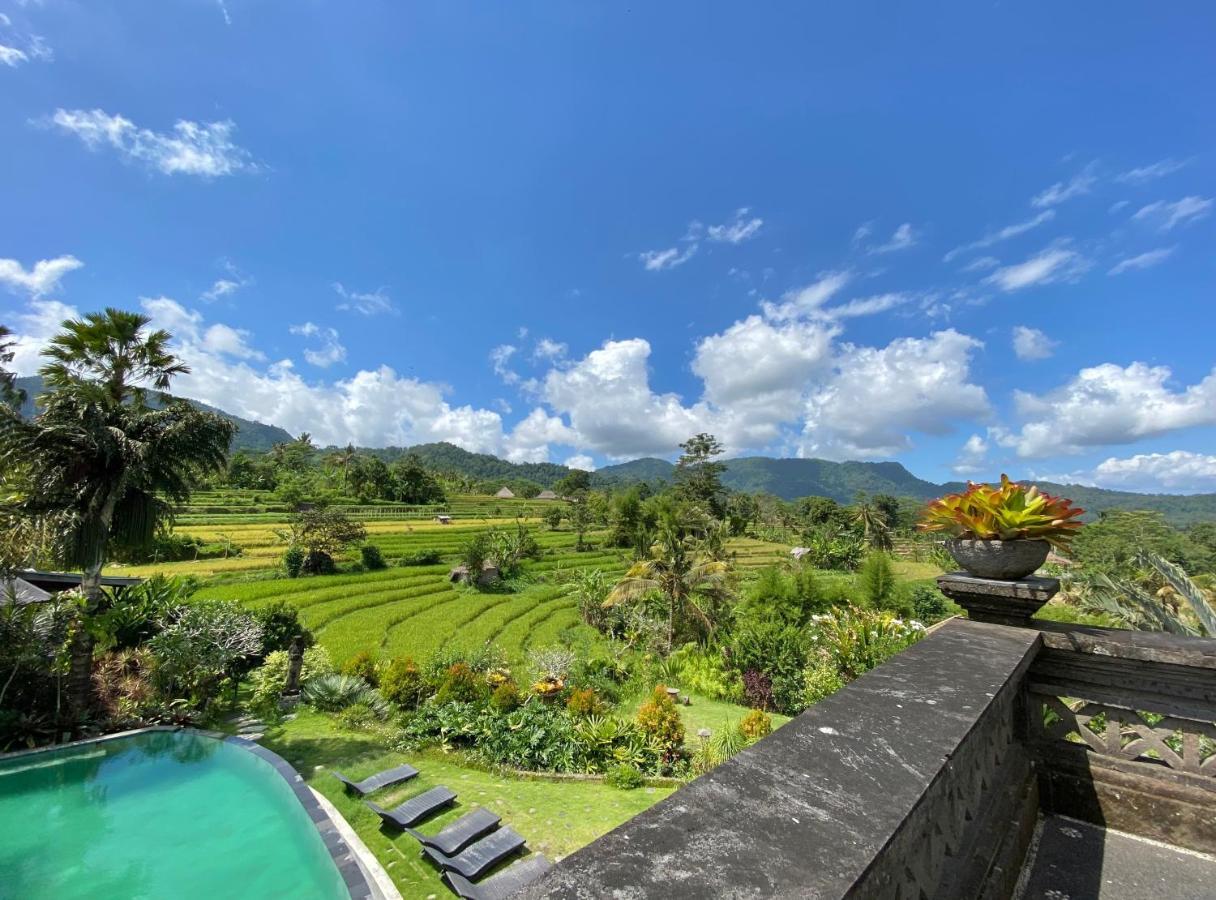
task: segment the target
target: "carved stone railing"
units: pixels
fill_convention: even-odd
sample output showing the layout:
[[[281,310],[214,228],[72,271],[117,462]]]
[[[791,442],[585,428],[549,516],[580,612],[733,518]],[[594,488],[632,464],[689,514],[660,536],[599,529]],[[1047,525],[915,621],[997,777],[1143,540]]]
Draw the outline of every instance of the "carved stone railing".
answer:
[[[1216,641],[1161,634],[1043,624],[1043,646],[1030,670],[1026,688],[1029,743],[1039,769],[1043,808],[1195,850],[1216,853]]]

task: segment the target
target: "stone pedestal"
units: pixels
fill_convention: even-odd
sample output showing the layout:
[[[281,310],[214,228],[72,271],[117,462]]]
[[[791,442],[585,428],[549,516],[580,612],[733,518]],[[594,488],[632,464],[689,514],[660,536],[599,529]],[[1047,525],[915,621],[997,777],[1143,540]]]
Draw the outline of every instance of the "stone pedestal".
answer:
[[[961,571],[942,575],[936,579],[939,590],[967,611],[970,618],[977,621],[1021,627],[1031,627],[1031,617],[1059,591],[1060,583],[1056,578],[1032,576],[1012,581],[977,578]]]

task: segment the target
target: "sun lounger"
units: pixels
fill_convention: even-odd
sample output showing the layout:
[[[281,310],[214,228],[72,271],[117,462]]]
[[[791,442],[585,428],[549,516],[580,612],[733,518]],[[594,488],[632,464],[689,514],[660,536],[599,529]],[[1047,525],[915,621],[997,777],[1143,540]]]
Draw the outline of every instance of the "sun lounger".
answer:
[[[457,855],[450,857],[428,847],[423,848],[423,853],[444,870],[456,872],[468,879],[475,879],[490,868],[514,854],[523,850],[526,842],[523,837],[508,827],[503,827],[493,832],[467,847]]]
[[[366,805],[379,815],[384,823],[403,829],[414,825],[441,809],[452,804],[458,795],[446,787],[438,786],[408,800],[391,810],[386,810],[370,801],[365,801]]]
[[[505,900],[538,878],[553,867],[542,854],[533,854],[527,858],[515,863],[479,884],[475,884],[455,871],[447,871],[444,876],[452,890],[460,897],[469,900]]]
[[[377,790],[404,782],[418,775],[418,770],[407,764],[403,764],[392,769],[375,774],[359,782],[354,782],[339,772],[333,771],[333,776],[343,783],[347,790],[362,796]]]
[[[424,847],[433,849],[448,857],[454,856],[474,841],[495,830],[502,818],[485,808],[480,808],[465,815],[433,836],[428,836],[419,832],[412,828],[405,828],[404,831],[412,836]]]

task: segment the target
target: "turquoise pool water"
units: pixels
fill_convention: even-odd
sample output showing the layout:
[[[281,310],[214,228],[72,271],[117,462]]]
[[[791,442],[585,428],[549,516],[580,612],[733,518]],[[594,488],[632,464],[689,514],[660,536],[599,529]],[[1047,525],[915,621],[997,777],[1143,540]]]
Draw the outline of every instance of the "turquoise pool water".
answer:
[[[285,780],[269,764],[237,746],[191,732],[154,732],[0,762],[0,899],[85,898],[96,900],[115,898],[316,898],[348,900],[350,893],[308,815]]]

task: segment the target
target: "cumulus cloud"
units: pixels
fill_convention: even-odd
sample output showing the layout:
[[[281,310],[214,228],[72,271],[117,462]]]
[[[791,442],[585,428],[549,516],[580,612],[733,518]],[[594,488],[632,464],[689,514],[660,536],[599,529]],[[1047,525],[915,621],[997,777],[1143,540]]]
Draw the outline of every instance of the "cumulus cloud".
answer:
[[[559,361],[565,358],[569,347],[564,343],[547,338],[543,338],[536,342],[531,358],[535,361]]]
[[[16,314],[13,321],[7,323],[13,330],[13,358],[11,369],[20,375],[31,375],[36,373],[45,361],[40,355],[42,350],[59,331],[64,321],[79,318],[80,314],[75,307],[56,300],[42,299],[32,299],[27,305],[25,310]]]
[[[1168,231],[1179,225],[1189,224],[1206,217],[1212,211],[1213,199],[1192,195],[1171,203],[1160,201],[1146,205],[1133,214],[1132,218],[1155,226],[1161,231]]]
[[[490,352],[489,357],[494,372],[505,383],[509,385],[517,384],[520,380],[520,375],[509,367],[510,360],[517,353],[517,346],[506,344],[494,347]]]
[[[1149,268],[1157,265],[1168,259],[1175,251],[1177,247],[1167,247],[1153,250],[1122,259],[1107,272],[1111,276],[1118,275],[1128,271]]]
[[[988,415],[990,407],[984,388],[969,381],[971,356],[983,343],[949,328],[922,339],[901,337],[883,348],[860,347],[848,344],[841,347],[832,377],[812,393],[807,401],[799,455],[835,458],[871,458],[895,455],[912,447],[909,431],[938,435],[949,433],[957,420]]]
[[[1030,219],[1009,225],[995,231],[991,231],[979,239],[968,244],[958,246],[947,252],[943,258],[943,262],[949,263],[960,255],[974,250],[987,248],[1020,235],[1054,219],[1056,214],[1054,210],[1047,209]],[[975,263],[968,267],[969,271]],[[992,259],[990,256],[983,259]]]
[[[999,268],[983,280],[1006,292],[1012,292],[1036,285],[1075,280],[1091,266],[1090,261],[1061,241],[1020,263]]]
[[[304,355],[306,361],[315,366],[325,368],[346,359],[347,349],[340,343],[338,331],[331,327],[319,326],[311,322],[306,322],[300,325],[294,325],[289,328],[291,334],[319,340],[320,346],[306,349]]]
[[[1216,455],[1177,450],[1166,453],[1139,454],[1126,458],[1111,457],[1098,464],[1091,474],[1092,482],[1105,487],[1117,487],[1143,491],[1203,492],[1216,490]]]
[[[513,462],[542,462],[550,460],[550,444],[561,444],[568,445],[574,443],[577,437],[573,431],[560,417],[551,415],[539,407],[533,409],[526,417],[517,424],[505,442],[506,458]]]
[[[236,125],[230,120],[202,123],[182,119],[176,122],[171,132],[159,132],[139,127],[121,115],[111,115],[100,109],[86,110],[68,110],[60,108],[48,119],[49,126],[77,137],[91,150],[113,149],[123,160],[142,164],[165,175],[185,174],[209,178],[227,176],[260,169],[249,152],[232,141]]]
[[[1097,181],[1096,168],[1096,163],[1090,163],[1080,172],[1068,181],[1057,182],[1035,196],[1031,201],[1031,205],[1038,208],[1044,208],[1054,206],[1081,195],[1088,194]]]
[[[1031,361],[1049,358],[1053,353],[1058,342],[1051,339],[1042,331],[1028,326],[1019,325],[1014,327],[1012,334],[1012,345],[1015,353],[1018,358],[1025,361]]]
[[[989,449],[989,443],[978,434],[972,434],[964,444],[951,468],[954,473],[960,477],[969,477],[981,473],[987,465],[987,456]]]
[[[1137,185],[1147,183],[1166,176],[1180,170],[1189,164],[1190,160],[1178,160],[1167,158],[1145,166],[1133,168],[1123,172],[1115,176],[1116,180],[1122,183]]]
[[[1216,424],[1216,370],[1196,384],[1175,391],[1169,383],[1172,375],[1170,368],[1136,362],[1124,368],[1110,363],[1083,369],[1073,379],[1056,389],[1039,396],[1018,390],[1014,396],[1019,415],[1026,421],[1018,432],[1007,435],[1002,442],[1015,448],[1021,457],[1042,457],[1079,452],[1090,447],[1121,444],[1190,427]]]
[[[336,306],[339,311],[353,311],[365,316],[371,316],[387,313],[397,314],[397,310],[387,293],[385,288],[381,287],[372,292],[361,292],[348,290],[341,282],[334,282],[332,287],[343,301]]]
[[[252,279],[245,275],[234,265],[229,260],[225,260],[220,263],[227,276],[216,280],[211,287],[201,295],[200,299],[210,303],[233,294],[253,283]]]
[[[587,455],[581,454],[576,454],[566,459],[563,464],[568,468],[581,470],[591,472],[595,471],[596,466],[593,458]]]
[[[37,261],[31,269],[26,269],[15,259],[0,259],[0,284],[4,284],[11,291],[21,291],[34,298],[39,298],[57,289],[63,276],[82,267],[84,263],[69,254],[52,259]]]

